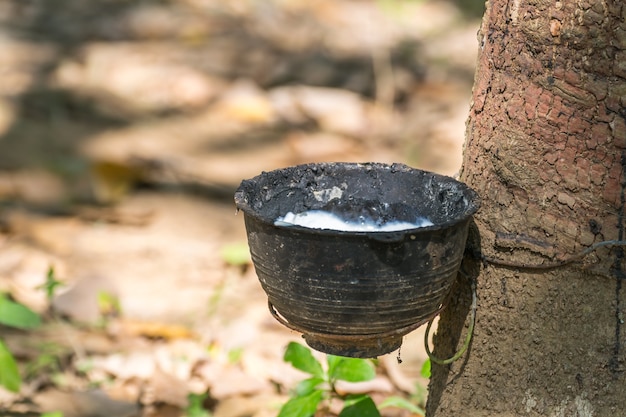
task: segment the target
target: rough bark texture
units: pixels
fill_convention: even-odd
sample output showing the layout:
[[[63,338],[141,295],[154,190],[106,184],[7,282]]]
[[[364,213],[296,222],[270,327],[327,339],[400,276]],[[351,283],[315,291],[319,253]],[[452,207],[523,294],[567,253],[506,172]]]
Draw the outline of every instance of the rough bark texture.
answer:
[[[626,6],[623,0],[492,0],[488,4],[479,36],[480,50],[461,178],[478,192],[483,200],[469,248],[491,257],[522,263],[540,263],[578,252],[596,242],[624,238],[624,195],[626,156]],[[434,366],[428,402],[428,416],[618,416],[626,412],[626,329],[623,323],[626,301],[624,248],[603,248],[575,264],[550,270],[533,270],[465,260],[463,270],[478,281],[478,310],[474,339],[466,357],[448,367]],[[449,356],[463,341],[469,307],[469,279],[459,279],[452,306],[443,313],[435,340],[435,354],[440,357]]]

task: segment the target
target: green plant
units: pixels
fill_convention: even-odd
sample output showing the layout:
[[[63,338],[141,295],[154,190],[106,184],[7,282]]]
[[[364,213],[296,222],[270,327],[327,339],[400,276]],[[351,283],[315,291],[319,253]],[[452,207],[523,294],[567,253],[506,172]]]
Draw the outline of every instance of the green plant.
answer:
[[[38,352],[37,356],[26,364],[25,373],[27,378],[40,374],[55,375],[62,371],[60,361],[66,352],[66,348],[59,344],[54,342],[41,342],[35,346]]]
[[[100,313],[102,320],[106,322],[106,320],[113,317],[117,317],[121,314],[122,310],[119,298],[117,295],[110,292],[104,291],[99,291],[97,294],[97,301],[98,309]]]
[[[394,396],[386,399],[377,406],[369,395],[365,394],[347,395],[341,395],[336,389],[337,381],[357,382],[368,381],[375,377],[376,371],[372,361],[367,359],[349,358],[331,355],[326,355],[326,368],[313,356],[310,349],[297,343],[291,342],[286,349],[284,356],[284,361],[289,363],[295,368],[307,373],[310,377],[301,381],[294,390],[291,397],[281,408],[278,417],[312,417],[319,408],[328,407],[329,402],[333,400],[343,401],[343,407],[338,417],[380,417],[380,409],[387,407],[398,407],[407,409],[416,414],[423,415],[423,410],[403,398]]]
[[[31,329],[39,326],[41,321],[39,315],[23,305],[10,300],[6,294],[0,293],[0,325],[21,329]],[[17,364],[14,357],[4,342],[0,337],[0,386],[4,386],[8,391],[18,392],[21,385],[21,378]]]
[[[421,368],[420,373],[422,377],[427,378],[427,379],[431,377],[431,362],[430,358],[427,358],[424,362]]]
[[[208,393],[200,394],[196,394],[192,393],[188,395],[188,404],[185,411],[185,417],[210,417],[211,413],[204,408],[204,402],[208,396]]]
[[[54,411],[56,412],[50,412],[42,413],[40,417],[63,417],[63,413],[59,411]]]
[[[249,249],[247,242],[239,242],[235,243],[229,244],[223,247],[220,252],[221,257],[224,262],[229,265],[242,267],[248,265],[251,261]]]
[[[244,352],[244,349],[241,347],[230,349],[227,353],[228,362],[233,365],[238,363],[240,362]]]
[[[46,276],[46,281],[36,288],[45,292],[47,301],[51,305],[55,294],[58,287],[64,286],[64,283],[60,281],[56,278],[54,267],[50,266],[48,269]]]

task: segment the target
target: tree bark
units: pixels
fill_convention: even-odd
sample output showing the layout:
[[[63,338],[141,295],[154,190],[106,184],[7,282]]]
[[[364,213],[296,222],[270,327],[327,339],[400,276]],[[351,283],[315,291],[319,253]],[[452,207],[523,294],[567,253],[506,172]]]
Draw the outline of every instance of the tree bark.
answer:
[[[605,240],[624,240],[626,168],[626,5],[623,0],[490,0],[479,33],[480,50],[467,131],[461,179],[477,191],[483,200],[468,245],[469,252],[518,264],[512,267],[466,258],[449,308],[443,313],[434,340],[436,357],[450,356],[462,343],[469,319],[470,279],[476,279],[479,300],[473,341],[465,357],[449,366],[434,365],[427,408],[428,416],[622,416],[626,409],[626,330],[623,325],[626,302],[624,247],[603,247],[576,263],[552,269],[531,269],[520,265],[549,263]]]

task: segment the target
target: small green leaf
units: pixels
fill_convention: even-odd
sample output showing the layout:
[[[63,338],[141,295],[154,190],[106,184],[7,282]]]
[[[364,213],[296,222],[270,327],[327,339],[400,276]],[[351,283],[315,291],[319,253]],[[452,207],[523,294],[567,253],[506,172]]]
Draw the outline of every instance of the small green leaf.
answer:
[[[430,358],[427,358],[422,366],[420,371],[420,375],[425,378],[430,378],[431,376],[431,363]]]
[[[351,406],[367,398],[371,398],[366,394],[350,394],[343,398],[344,402],[344,408]]]
[[[190,393],[187,397],[188,401],[188,405],[185,411],[185,417],[210,417],[211,414],[204,408],[204,402],[208,395],[207,393],[200,394]]]
[[[224,246],[221,251],[221,256],[224,262],[230,265],[235,266],[240,266],[249,264],[251,260],[249,248],[246,242],[238,242],[240,243],[235,243]]]
[[[283,358],[285,362],[291,363],[293,367],[317,377],[322,378],[325,376],[321,364],[313,356],[310,349],[295,342],[290,342],[286,350]]]
[[[41,321],[39,315],[23,305],[10,300],[4,295],[0,293],[0,324],[21,329],[31,329],[39,326]]]
[[[56,412],[50,412],[42,413],[40,417],[63,417],[63,413],[59,411],[54,411]]]
[[[333,359],[329,361],[329,378],[332,380],[342,380],[350,382],[358,382],[372,380],[376,374],[374,367],[370,361],[365,359],[342,357],[338,360]],[[332,370],[330,370],[331,366],[332,362]]]
[[[381,417],[380,413],[370,396],[364,395],[360,396],[353,401],[346,401],[345,405],[343,409],[339,415],[339,417]]]
[[[343,359],[343,357],[329,354],[326,355],[326,356],[328,367],[328,373],[329,375],[333,375],[336,367]]]
[[[64,285],[62,282],[57,280],[55,274],[54,267],[50,266],[48,269],[46,276],[46,281],[41,285],[36,288],[40,289],[45,292],[48,302],[51,302],[53,298],[57,288]]]
[[[4,386],[8,390],[14,392],[18,392],[21,384],[21,379],[17,365],[13,356],[4,343],[0,339],[0,386]]]
[[[110,292],[104,291],[99,291],[97,294],[97,300],[98,309],[101,315],[107,317],[115,317],[121,315],[121,306],[119,298],[117,295]]]
[[[393,396],[386,399],[378,405],[380,409],[388,407],[395,407],[404,409],[416,414],[424,416],[425,415],[425,411],[419,407],[407,400],[401,397]]]
[[[302,397],[296,397],[291,399],[281,407],[278,417],[310,417],[314,415],[321,400],[322,400],[323,391],[315,390],[309,395]]]
[[[296,387],[294,391],[294,396],[301,397],[306,396],[313,392],[317,387],[319,385],[325,381],[322,377],[314,377],[300,381]]]
[[[236,364],[240,362],[244,352],[244,349],[241,347],[230,349],[227,354],[229,364]]]

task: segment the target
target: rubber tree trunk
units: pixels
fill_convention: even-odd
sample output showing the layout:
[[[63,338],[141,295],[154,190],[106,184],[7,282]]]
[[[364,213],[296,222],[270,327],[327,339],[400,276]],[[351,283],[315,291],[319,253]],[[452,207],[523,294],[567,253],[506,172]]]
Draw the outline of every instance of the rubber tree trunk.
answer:
[[[461,346],[469,320],[470,280],[476,279],[478,303],[475,333],[468,354],[450,366],[433,366],[427,409],[429,416],[613,416],[626,414],[626,330],[624,326],[626,302],[624,247],[602,247],[575,264],[546,270],[525,268],[522,264],[544,264],[578,252],[600,241],[624,239],[626,143],[626,3],[622,0],[490,0],[487,5],[479,37],[479,58],[467,131],[461,178],[477,191],[483,200],[468,247],[470,251],[521,265],[507,267],[466,257],[451,306],[443,313],[435,339],[435,356],[448,357]]]

